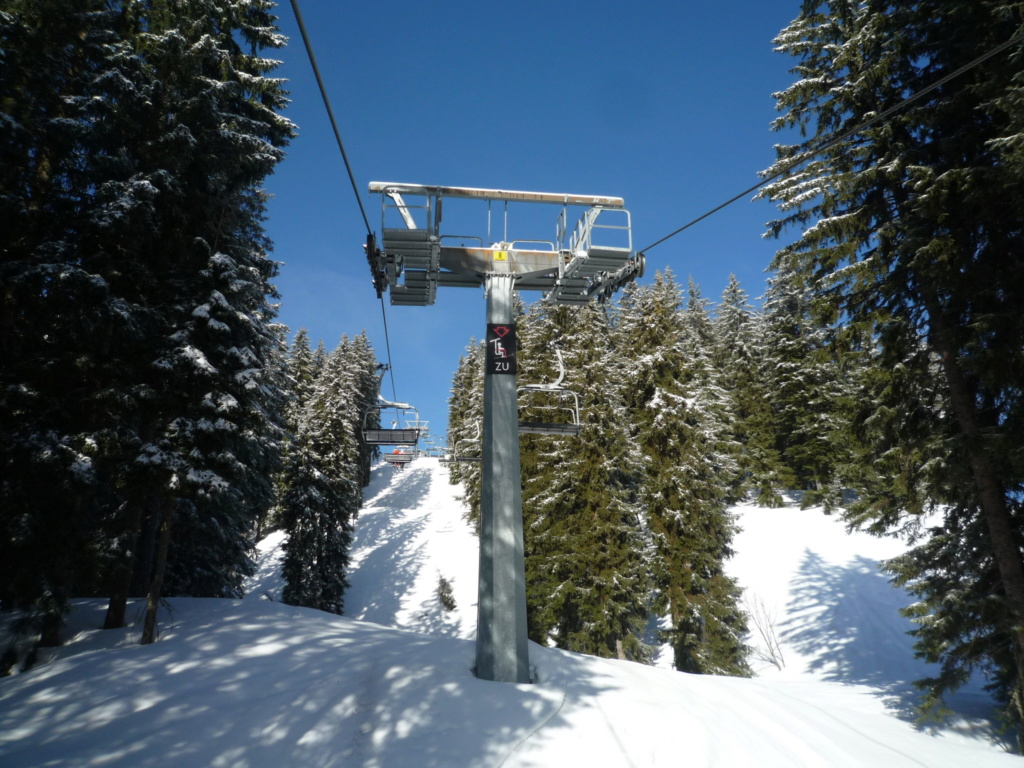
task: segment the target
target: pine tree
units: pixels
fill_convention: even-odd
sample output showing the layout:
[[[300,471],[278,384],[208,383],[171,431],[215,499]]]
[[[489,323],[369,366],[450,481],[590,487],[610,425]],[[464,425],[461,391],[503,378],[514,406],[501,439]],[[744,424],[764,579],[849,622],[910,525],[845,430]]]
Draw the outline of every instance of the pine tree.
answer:
[[[348,363],[355,403],[353,429],[357,443],[359,459],[359,479],[360,487],[364,487],[370,483],[372,462],[379,454],[378,448],[365,442],[362,430],[365,416],[376,402],[379,389],[379,382],[377,374],[378,366],[376,356],[364,330],[352,339],[348,357]]]
[[[771,279],[765,299],[763,333],[763,353],[759,372],[771,410],[770,421],[776,449],[785,467],[784,476],[805,493],[802,502],[806,507],[823,501],[829,508],[839,504],[841,494],[839,471],[850,458],[842,435],[841,413],[844,403],[839,363],[834,355],[835,349],[827,344],[826,330],[816,323],[811,311],[808,292],[784,269]]]
[[[281,527],[281,501],[288,489],[285,478],[285,469],[288,465],[288,458],[297,438],[301,416],[312,395],[315,383],[314,360],[307,331],[301,328],[295,336],[283,365],[285,400],[282,411],[284,428],[286,435],[282,444],[282,465],[274,480],[275,489],[274,494],[275,502],[257,522],[256,541],[261,540],[266,534]]]
[[[282,528],[287,532],[281,573],[285,583],[282,595],[283,602],[341,614],[344,604],[343,597],[348,585],[346,574],[352,525],[339,514],[346,503],[345,491],[338,488],[338,483],[321,469],[321,461],[312,436],[302,435],[293,444],[287,460],[284,476],[285,492],[280,500]]]
[[[732,408],[732,399],[727,392],[722,373],[716,369],[713,359],[715,344],[714,330],[708,309],[710,303],[702,297],[699,288],[691,278],[688,284],[686,305],[682,313],[683,334],[682,354],[687,361],[684,380],[693,401],[690,407],[700,414],[701,428],[706,446],[706,460],[717,475],[717,481],[727,503],[737,501],[742,495],[742,482],[737,461],[739,447],[733,439],[735,418]]]
[[[5,229],[3,244],[3,411],[22,432],[3,434],[4,477],[4,528],[11,532],[4,604],[25,605],[41,598],[53,606],[44,639],[53,640],[64,595],[104,592],[112,596],[106,625],[120,626],[131,581],[152,585],[144,639],[150,641],[167,559],[169,588],[201,594],[236,594],[250,563],[252,524],[269,502],[278,438],[280,328],[273,323],[273,264],[261,226],[265,197],[258,187],[280,159],[293,126],[277,114],[286,101],[280,82],[265,76],[276,64],[258,51],[281,46],[268,1],[215,3],[210,0],[58,3],[45,0],[17,0],[0,14],[5,43],[0,103],[5,119],[0,122],[0,207],[19,226]],[[31,554],[42,545],[49,557]]]
[[[763,315],[754,311],[747,301],[746,294],[732,275],[717,308],[713,326],[715,346],[712,358],[715,369],[724,381],[729,382],[727,389],[732,414],[733,438],[739,447],[737,458],[743,490],[751,492],[759,505],[780,507],[783,503],[782,493],[795,486],[796,480],[784,462],[777,447],[771,402],[771,388],[763,375],[764,359],[771,355],[765,337],[765,323]]]
[[[453,379],[449,404],[448,428],[446,439],[449,454],[453,453],[457,447],[466,450],[468,454],[482,455],[482,441],[473,445],[472,440],[480,440],[483,419],[484,357],[484,346],[472,338],[461,357]],[[453,462],[449,468],[449,479],[452,484],[461,484],[464,491],[463,501],[466,506],[466,519],[478,529],[480,517],[480,502],[481,464],[477,462]]]
[[[578,438],[543,435],[523,435],[521,442],[529,636],[537,642],[553,641],[558,647],[596,655],[649,660],[651,650],[644,640],[644,630],[653,595],[648,546],[639,503],[640,458],[629,442],[627,418],[613,371],[609,328],[604,314],[596,304],[578,308],[556,307],[532,305],[520,333],[520,381],[554,381],[557,371],[551,343],[561,343],[567,372],[563,386],[579,394],[582,427]]]
[[[148,189],[131,181],[132,165],[122,149],[135,135],[128,115],[145,106],[153,84],[124,38],[124,25],[117,8],[101,2],[66,3],[25,0],[7,4],[0,16],[0,36],[5,41],[0,66],[0,217],[6,224],[0,232],[0,357],[0,458],[2,462],[0,572],[2,606],[41,610],[43,643],[56,644],[64,602],[70,594],[90,594],[101,588],[107,572],[123,570],[125,540],[108,512],[118,505],[127,462],[138,446],[140,343],[147,324],[147,312],[133,289],[146,267],[128,248],[146,219]]]
[[[736,486],[736,470],[730,440],[730,424],[723,420],[709,359],[710,350],[691,335],[694,328],[706,330],[704,305],[695,286],[691,282],[690,293],[695,316],[688,322],[681,309],[682,299],[671,272],[658,273],[649,287],[631,287],[626,290],[615,335],[622,373],[622,391],[627,405],[634,441],[644,457],[644,474],[640,492],[655,550],[651,566],[661,597],[655,608],[669,619],[661,640],[673,646],[675,668],[691,673],[750,674],[745,661],[745,621],[738,607],[739,587],[723,572],[736,526],[726,508]]]
[[[143,121],[152,118],[159,131],[141,154],[158,192],[157,223],[150,246],[160,266],[160,281],[153,285],[152,302],[161,308],[153,434],[145,451],[167,503],[162,503],[161,550],[169,546],[170,517],[177,517],[170,555],[170,586],[183,592],[238,594],[242,578],[251,568],[251,534],[261,509],[271,502],[270,476],[276,451],[273,417],[278,395],[272,379],[278,338],[272,328],[275,263],[266,257],[269,244],[261,230],[265,196],[258,186],[284,156],[280,148],[291,137],[294,127],[277,113],[286,101],[280,82],[265,76],[276,64],[257,55],[260,49],[280,47],[283,42],[274,27],[269,2],[187,0],[130,7],[138,16],[137,49],[161,84]],[[150,589],[149,614],[154,612],[159,589]]]
[[[356,514],[361,504],[361,462],[356,434],[361,423],[360,398],[357,382],[366,367],[354,361],[354,344],[344,337],[340,344],[329,356],[308,401],[297,419],[296,432],[288,454],[282,481],[285,491],[280,501],[282,525],[287,535],[282,573],[286,583],[282,595],[284,602],[341,614],[343,608],[350,548]]]
[[[1024,563],[1020,549],[1020,502],[1024,470],[1019,383],[1024,377],[1021,256],[1024,249],[1020,214],[1024,185],[1021,162],[1020,45],[976,63],[978,57],[1013,37],[1024,17],[1024,3],[995,0],[920,2],[805,2],[800,15],[776,40],[779,49],[798,58],[799,82],[776,96],[781,113],[776,128],[798,127],[808,138],[781,148],[773,170],[785,173],[764,192],[779,203],[784,215],[771,228],[778,236],[790,225],[810,225],[775,258],[815,292],[815,309],[827,323],[843,322],[865,340],[876,370],[867,380],[885,396],[854,427],[864,437],[888,450],[860,456],[884,459],[882,466],[861,471],[871,482],[862,487],[854,519],[874,518],[880,531],[900,527],[918,511],[943,506],[955,511],[923,546],[938,562],[911,555],[894,566],[904,584],[922,579],[923,611],[917,636],[919,652],[944,664],[937,681],[925,681],[934,697],[962,683],[980,653],[998,672],[1009,718],[1024,730]],[[974,61],[973,66],[876,124],[857,131],[795,168],[790,161],[851,129]],[[938,410],[919,398],[935,386],[947,409]],[[972,636],[992,638],[974,646],[949,639]],[[893,429],[902,419],[915,427],[902,437]]]
[[[316,369],[307,331],[301,328],[294,338],[291,346],[288,366],[290,381],[289,389],[291,397],[285,410],[287,427],[293,432],[297,431],[300,415],[312,397],[316,379],[320,371]]]

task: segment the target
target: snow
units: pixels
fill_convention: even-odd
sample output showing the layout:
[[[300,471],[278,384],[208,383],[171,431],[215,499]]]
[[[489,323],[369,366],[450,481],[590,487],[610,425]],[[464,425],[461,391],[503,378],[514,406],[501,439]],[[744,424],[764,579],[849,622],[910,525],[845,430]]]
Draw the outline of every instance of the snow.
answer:
[[[909,681],[922,675],[894,608],[910,601],[875,571],[876,562],[902,550],[900,542],[845,534],[841,522],[816,510],[736,508],[741,527],[731,571],[777,615],[775,629],[786,664],[780,669],[762,662],[757,679],[697,676],[620,661],[599,659],[530,645],[537,683],[518,685],[477,680],[473,675],[474,651],[476,543],[443,468],[433,459],[419,458],[403,469],[376,467],[358,523],[344,618],[277,602],[282,534],[273,534],[261,544],[259,568],[244,600],[171,599],[157,644],[138,646],[141,601],[128,609],[135,625],[124,630],[100,630],[105,604],[100,600],[76,600],[68,643],[31,671],[0,680],[0,766],[15,767],[148,766],[259,768],[357,766],[712,766],[916,766],[981,768],[1020,763],[990,739],[982,721],[962,718],[930,731],[916,728],[908,714]],[[438,571],[451,581],[458,607],[443,612],[435,595]],[[968,703],[985,704],[977,689]]]
[[[216,369],[211,365],[204,354],[196,348],[190,345],[186,345],[179,350],[179,355],[192,362],[195,367],[200,371],[207,373],[216,373]]]

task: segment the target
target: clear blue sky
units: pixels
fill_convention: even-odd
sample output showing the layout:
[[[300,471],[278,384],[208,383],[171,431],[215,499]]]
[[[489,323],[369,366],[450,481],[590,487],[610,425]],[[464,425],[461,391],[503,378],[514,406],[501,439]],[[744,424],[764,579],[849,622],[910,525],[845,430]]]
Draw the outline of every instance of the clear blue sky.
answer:
[[[768,129],[775,112],[771,93],[791,84],[793,59],[772,51],[771,39],[799,13],[799,0],[748,0],[649,2],[542,0],[519,2],[351,2],[300,0],[300,6],[372,228],[380,230],[380,200],[366,192],[370,180],[619,196],[632,214],[634,245],[641,249],[757,182],[757,172],[771,165],[778,136]],[[366,330],[381,361],[386,359],[381,306],[372,288],[362,246],[367,233],[288,1],[278,6],[281,31],[291,39],[288,47],[272,55],[284,61],[275,74],[288,80],[292,103],[287,114],[300,131],[266,188],[273,196],[266,227],[282,267],[276,283],[282,295],[280,319],[294,333],[301,327],[333,349],[342,335]],[[483,337],[485,303],[481,289],[441,288],[434,307],[394,307],[385,299],[397,398],[415,404],[436,433],[443,434],[452,374],[471,336]],[[778,244],[761,236],[775,209],[767,202],[740,201],[648,252],[646,281],[669,266],[683,285],[691,275],[707,298],[717,302],[732,272],[755,302],[764,293],[767,266]],[[557,206],[534,206],[549,217],[552,240]],[[513,215],[509,237],[537,237],[516,231]],[[486,211],[483,207],[479,235],[486,234]]]

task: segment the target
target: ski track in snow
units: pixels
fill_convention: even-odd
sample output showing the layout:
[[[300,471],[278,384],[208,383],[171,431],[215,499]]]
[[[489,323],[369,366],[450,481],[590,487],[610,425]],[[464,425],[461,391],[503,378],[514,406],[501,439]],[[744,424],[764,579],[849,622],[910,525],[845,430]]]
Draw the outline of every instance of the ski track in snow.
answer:
[[[359,516],[351,557],[351,586],[345,596],[345,614],[353,618],[434,635],[468,638],[475,637],[478,562],[476,538],[463,518],[463,508],[456,498],[460,489],[448,483],[448,471],[435,460],[421,459],[399,469],[386,465],[378,467],[374,479],[364,492],[364,507]],[[446,578],[451,585],[457,610],[449,613],[441,607],[437,596],[438,576]]]
[[[782,670],[765,663],[754,680],[690,675],[628,662],[594,658],[530,644],[537,683],[518,685],[477,680],[473,675],[477,545],[444,468],[432,459],[418,459],[403,469],[376,467],[357,523],[344,618],[279,603],[281,534],[273,534],[261,543],[258,570],[243,601],[172,598],[162,618],[159,643],[137,646],[142,602],[130,607],[131,628],[101,632],[103,600],[79,600],[69,620],[73,638],[36,669],[0,681],[0,765],[4,768],[77,768],[84,766],[213,768],[457,767],[639,766],[769,766],[982,768],[1020,764],[1020,757],[1005,754],[982,718],[990,703],[976,685],[957,703],[963,716],[929,732],[910,723],[910,682],[927,671],[913,656],[905,622],[894,613],[909,597],[889,586],[876,563],[902,550],[900,542],[845,535],[841,522],[816,510],[741,508],[730,573],[777,613],[776,627],[785,660]],[[457,607],[444,612],[436,596],[438,571],[452,582]]]

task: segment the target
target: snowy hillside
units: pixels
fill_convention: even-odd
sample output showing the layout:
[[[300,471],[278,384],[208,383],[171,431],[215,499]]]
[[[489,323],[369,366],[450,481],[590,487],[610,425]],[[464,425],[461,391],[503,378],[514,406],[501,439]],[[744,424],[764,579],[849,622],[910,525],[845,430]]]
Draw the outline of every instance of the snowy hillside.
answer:
[[[911,680],[921,675],[895,608],[907,600],[875,572],[876,561],[899,550],[899,543],[843,534],[841,524],[814,511],[742,508],[733,573],[771,614],[780,668],[765,660],[755,680],[704,677],[530,646],[538,684],[516,685],[480,681],[473,677],[476,549],[445,471],[432,459],[419,459],[403,471],[378,467],[360,516],[345,618],[267,600],[278,593],[279,536],[264,543],[261,568],[245,601],[173,599],[157,645],[137,646],[138,630],[101,631],[103,601],[79,601],[71,618],[73,639],[48,663],[0,682],[0,766],[205,766],[257,768],[353,766],[765,766],[1021,766],[988,739],[984,723],[961,718],[937,733],[920,732],[907,718]],[[456,610],[442,611],[435,594],[439,571],[454,587]],[[985,708],[978,690],[958,702],[977,712]]]

